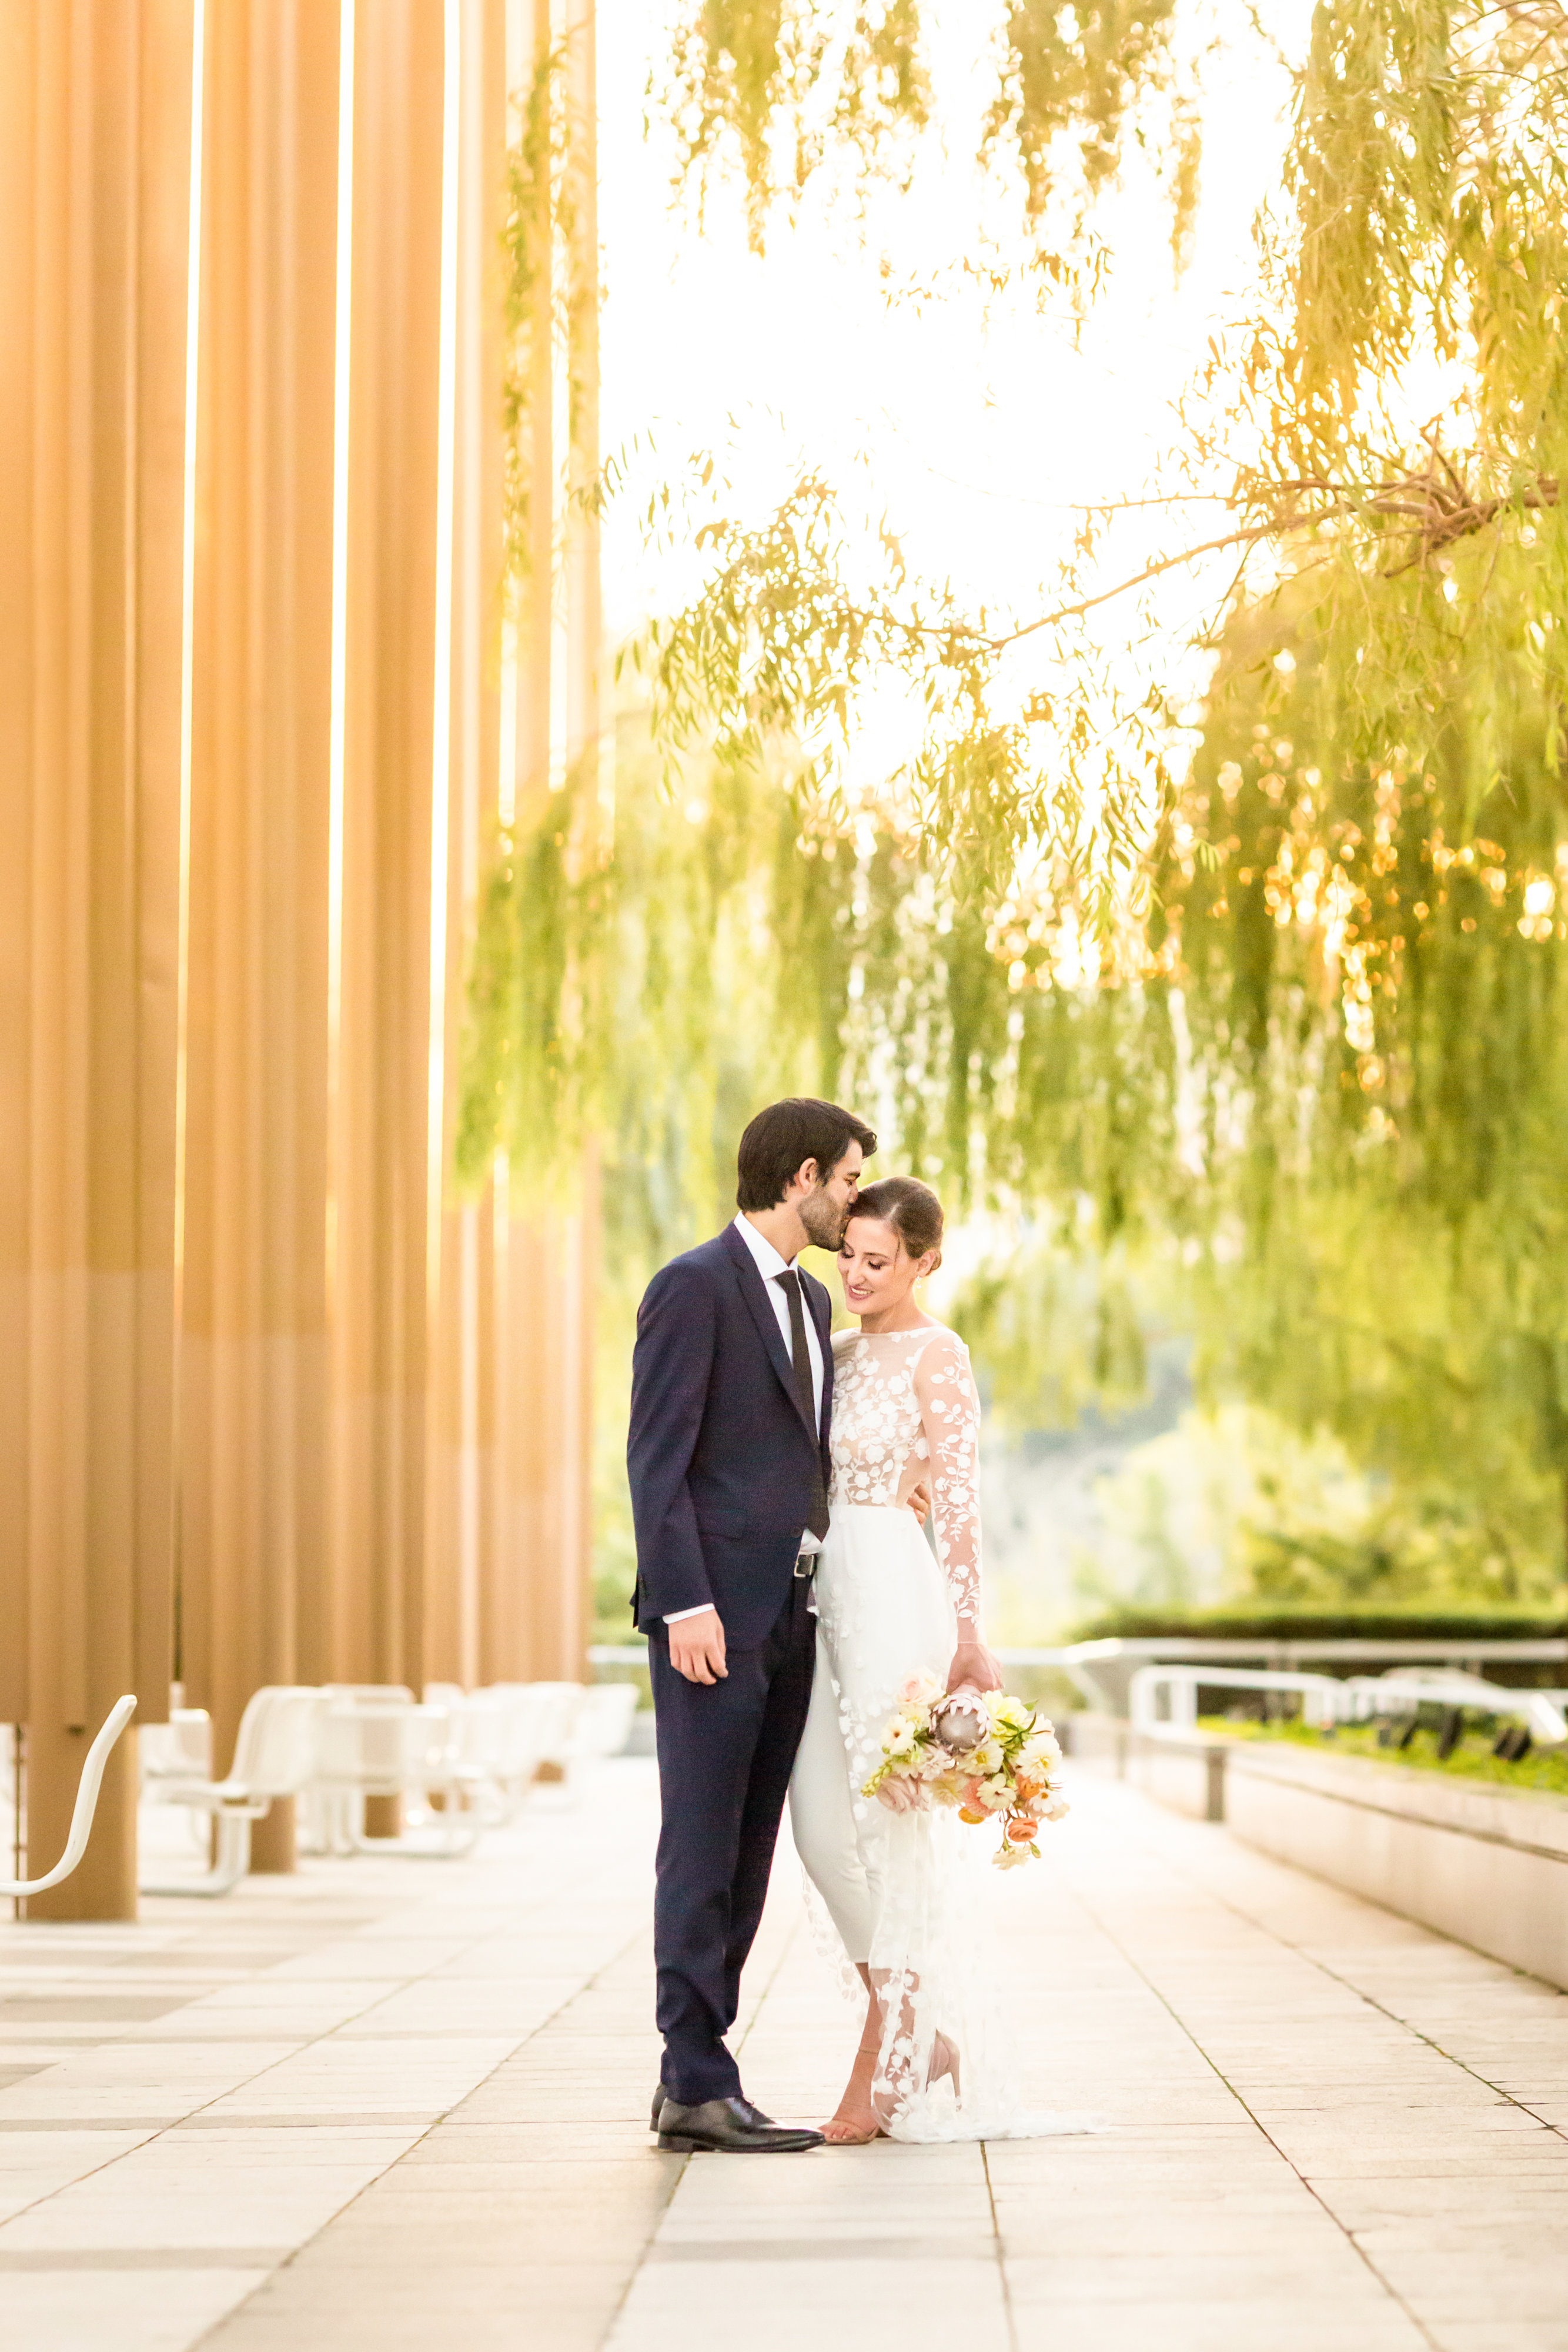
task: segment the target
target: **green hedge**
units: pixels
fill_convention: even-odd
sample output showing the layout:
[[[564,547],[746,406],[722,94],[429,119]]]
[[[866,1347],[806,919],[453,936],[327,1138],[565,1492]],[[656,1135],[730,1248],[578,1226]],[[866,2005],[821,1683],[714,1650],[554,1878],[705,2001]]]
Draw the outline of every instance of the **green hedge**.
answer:
[[[1073,1629],[1070,1640],[1188,1635],[1197,1638],[1269,1642],[1310,1639],[1427,1640],[1452,1642],[1563,1638],[1568,1627],[1563,1620],[1511,1612],[1333,1612],[1218,1608],[1203,1611],[1152,1611],[1125,1608],[1102,1613]]]
[[[1326,1753],[1354,1754],[1383,1764],[1437,1770],[1507,1788],[1536,1790],[1568,1797],[1568,1752],[1559,1748],[1534,1748],[1519,1762],[1507,1762],[1492,1754],[1490,1738],[1470,1730],[1446,1758],[1440,1754],[1432,1730],[1419,1727],[1406,1748],[1379,1746],[1375,1726],[1343,1727],[1326,1734],[1296,1721],[1240,1725],[1225,1719],[1208,1719],[1204,1728],[1239,1738],[1281,1740]]]

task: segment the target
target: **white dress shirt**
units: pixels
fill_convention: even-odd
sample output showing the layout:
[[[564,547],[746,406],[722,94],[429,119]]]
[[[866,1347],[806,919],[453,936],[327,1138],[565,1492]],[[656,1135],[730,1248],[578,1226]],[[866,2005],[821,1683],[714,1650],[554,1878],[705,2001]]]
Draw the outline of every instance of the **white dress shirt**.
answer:
[[[787,1354],[793,1354],[788,1296],[777,1277],[791,1270],[789,1265],[742,1212],[737,1213],[732,1223],[760,1272],[782,1336]],[[824,1371],[821,1349],[815,1319],[802,1288],[801,1297],[807,1349],[810,1363],[816,1424],[821,1427]],[[820,1539],[808,1529],[799,1538],[798,1551],[810,1552],[821,1549]],[[664,1619],[668,1624],[701,1614],[712,1603],[697,1608],[673,1612]]]

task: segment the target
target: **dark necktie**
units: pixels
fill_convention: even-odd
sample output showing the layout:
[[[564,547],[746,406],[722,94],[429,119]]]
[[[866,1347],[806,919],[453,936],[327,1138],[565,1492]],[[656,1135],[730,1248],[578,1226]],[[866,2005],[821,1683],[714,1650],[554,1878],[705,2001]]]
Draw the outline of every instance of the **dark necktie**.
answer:
[[[797,1392],[808,1427],[816,1434],[819,1427],[811,1366],[806,1332],[800,1279],[798,1270],[791,1267],[775,1278],[784,1290],[788,1303],[791,1344],[791,1358]],[[807,1522],[810,1532],[820,1538],[825,1538],[830,1521],[818,1454],[815,1458],[814,1489],[811,1511]]]

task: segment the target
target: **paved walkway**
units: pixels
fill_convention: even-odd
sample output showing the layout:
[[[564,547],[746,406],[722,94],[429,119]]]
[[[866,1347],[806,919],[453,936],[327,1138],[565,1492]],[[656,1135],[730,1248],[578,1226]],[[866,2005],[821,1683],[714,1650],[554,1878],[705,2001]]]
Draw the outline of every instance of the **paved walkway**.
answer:
[[[1117,1790],[1084,1780],[1042,1868],[994,1878],[1031,2101],[1099,2109],[1114,2127],[1103,2137],[929,2149],[881,2146],[755,2164],[655,2155],[644,2129],[657,2048],[648,2028],[651,1767],[622,1761],[572,1808],[551,1792],[472,1861],[312,1863],[292,1880],[253,1880],[224,1903],[152,1902],[139,1928],[0,1927],[0,2342],[41,2352],[658,2352],[736,2344],[748,2352],[890,2352],[978,2341],[1003,2352],[1568,2352],[1568,1999]],[[751,2095],[777,2114],[826,2113],[847,2056],[852,2024],[813,1950],[786,1864],[748,1977],[744,2064]]]

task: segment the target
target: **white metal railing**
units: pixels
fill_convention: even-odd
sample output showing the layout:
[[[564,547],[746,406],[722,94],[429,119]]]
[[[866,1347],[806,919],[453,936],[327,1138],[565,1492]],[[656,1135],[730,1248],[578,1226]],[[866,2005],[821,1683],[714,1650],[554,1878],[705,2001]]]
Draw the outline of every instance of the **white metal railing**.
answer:
[[[1474,1684],[1480,1679],[1469,1670],[1483,1664],[1568,1664],[1568,1638],[1416,1640],[1321,1637],[1244,1639],[1176,1635],[1106,1638],[1054,1645],[1002,1647],[996,1654],[1004,1668],[1049,1668],[1066,1674],[1092,1709],[1118,1716],[1130,1712],[1132,1684],[1150,1665],[1203,1667],[1198,1682],[1223,1685],[1239,1673],[1243,1688],[1311,1691],[1324,1682],[1346,1689],[1351,1679],[1311,1672],[1309,1661],[1343,1667],[1384,1664],[1384,1675],[1353,1677],[1383,1687],[1392,1673],[1424,1680],[1431,1668]],[[1564,1735],[1546,1728],[1552,1718],[1534,1708],[1542,1698],[1563,1717],[1568,1689],[1544,1692],[1522,1689],[1504,1694],[1503,1711],[1524,1715],[1542,1744],[1553,1744]],[[596,1670],[647,1666],[644,1643],[595,1645],[587,1654]]]
[[[1500,1685],[1465,1672],[1397,1667],[1384,1675],[1347,1677],[1166,1661],[1141,1666],[1132,1675],[1129,1691],[1130,1721],[1136,1730],[1156,1733],[1191,1730],[1197,1720],[1197,1698],[1200,1687],[1298,1695],[1304,1717],[1322,1727],[1412,1715],[1421,1704],[1435,1704],[1493,1715],[1522,1717],[1536,1743],[1552,1747],[1568,1741],[1568,1725],[1557,1693]]]
[[[1176,1663],[1144,1665],[1133,1674],[1129,1693],[1129,1714],[1134,1727],[1140,1730],[1190,1729],[1197,1722],[1197,1693],[1200,1686],[1298,1694],[1304,1713],[1322,1726],[1338,1720],[1339,1696],[1344,1685],[1332,1676],[1247,1667],[1205,1666]]]

